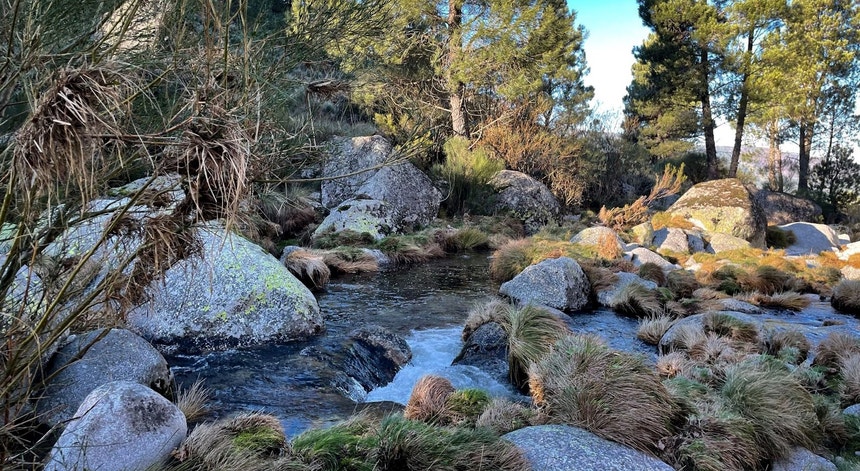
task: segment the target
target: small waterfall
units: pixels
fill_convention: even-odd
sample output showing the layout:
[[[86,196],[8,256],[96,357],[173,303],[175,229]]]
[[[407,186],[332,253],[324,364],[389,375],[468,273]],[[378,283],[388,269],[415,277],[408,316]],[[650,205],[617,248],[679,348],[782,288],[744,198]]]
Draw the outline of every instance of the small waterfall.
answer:
[[[427,374],[434,374],[449,379],[456,389],[471,388],[483,389],[492,397],[500,396],[509,397],[517,395],[510,385],[500,383],[479,369],[471,366],[450,365],[462,347],[461,335],[462,327],[449,327],[412,331],[406,340],[412,350],[413,356],[412,361],[397,373],[393,381],[386,386],[374,389],[367,395],[366,402],[391,401],[405,405],[417,380]]]

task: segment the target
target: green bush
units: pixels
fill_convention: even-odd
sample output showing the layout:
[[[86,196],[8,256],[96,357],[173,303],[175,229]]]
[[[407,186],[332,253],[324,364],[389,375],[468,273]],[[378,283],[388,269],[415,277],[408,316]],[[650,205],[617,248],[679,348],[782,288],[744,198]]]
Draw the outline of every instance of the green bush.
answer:
[[[459,137],[453,137],[446,142],[443,149],[446,157],[444,163],[435,165],[432,169],[432,173],[447,182],[449,194],[443,202],[443,206],[451,215],[466,211],[477,214],[487,214],[490,210],[489,202],[493,193],[488,183],[498,172],[504,169],[504,163],[492,157],[489,153],[481,148],[471,149],[470,143],[467,139]]]

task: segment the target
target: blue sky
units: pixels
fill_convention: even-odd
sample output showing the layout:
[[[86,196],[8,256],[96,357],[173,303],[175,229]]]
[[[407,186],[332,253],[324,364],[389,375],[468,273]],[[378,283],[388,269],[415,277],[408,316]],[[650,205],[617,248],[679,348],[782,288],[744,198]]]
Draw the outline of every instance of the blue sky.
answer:
[[[622,99],[626,93],[626,88],[632,80],[631,67],[634,61],[632,50],[634,46],[640,45],[647,36],[648,30],[642,23],[638,15],[638,5],[636,0],[568,0],[568,6],[577,12],[576,22],[586,28],[588,32],[584,47],[590,72],[585,79],[586,84],[595,88],[595,103],[601,111],[619,111],[623,109]]]

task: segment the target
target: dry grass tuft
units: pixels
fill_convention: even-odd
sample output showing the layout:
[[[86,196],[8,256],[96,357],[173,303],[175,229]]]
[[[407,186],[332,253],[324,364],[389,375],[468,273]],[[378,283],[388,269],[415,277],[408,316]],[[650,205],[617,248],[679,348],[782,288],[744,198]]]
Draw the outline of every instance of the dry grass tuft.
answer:
[[[465,341],[471,336],[473,332],[483,325],[492,322],[503,324],[508,315],[507,311],[510,307],[509,303],[499,298],[494,298],[484,302],[478,303],[471,308],[467,317],[462,334],[462,339]]]
[[[755,430],[751,421],[729,410],[717,402],[712,402],[700,405],[700,410],[689,416],[679,437],[680,442],[673,451],[671,461],[682,469],[693,469],[703,471],[744,471],[759,468],[762,457],[755,441]]]
[[[529,241],[524,239],[514,240],[500,247],[493,254],[490,266],[490,274],[493,279],[501,282],[509,280],[513,278],[532,263],[532,259],[528,252]]]
[[[476,422],[476,427],[485,427],[493,430],[499,434],[504,434],[531,425],[532,418],[535,416],[536,412],[518,403],[516,403],[504,398],[494,398],[486,408]]]
[[[674,335],[674,340],[669,347],[672,350],[679,350],[688,351],[696,345],[706,340],[706,335],[703,330],[699,326],[690,324],[682,324],[673,329]]]
[[[769,295],[783,291],[790,285],[794,277],[772,266],[762,265],[747,273],[741,273],[738,277],[738,282],[745,291],[753,291]]]
[[[586,260],[581,262],[580,265],[589,281],[593,292],[597,292],[604,291],[613,287],[618,280],[618,276],[610,269],[600,266],[597,264]]]
[[[660,316],[663,312],[663,308],[656,292],[645,287],[637,283],[630,283],[619,292],[612,301],[615,311],[622,315],[636,318]]]
[[[720,291],[715,290],[710,288],[702,287],[704,288],[698,288],[692,292],[693,297],[703,301],[725,299],[731,297],[726,294]]]
[[[640,265],[640,266],[637,272],[638,276],[644,279],[655,282],[659,286],[667,286],[667,277],[660,266],[652,262],[647,262]]]
[[[518,388],[523,389],[529,384],[528,372],[531,365],[545,356],[557,341],[570,333],[569,329],[563,321],[550,312],[531,305],[518,308],[512,306],[507,309],[507,319],[501,324],[508,335],[508,350],[509,372],[512,383]]]
[[[852,315],[860,315],[860,280],[841,280],[833,289],[831,304],[835,310]]]
[[[789,291],[769,295],[756,292],[750,293],[746,295],[738,296],[738,299],[766,308],[783,309],[795,311],[800,311],[808,307],[811,303],[810,299],[799,293]]]
[[[211,401],[211,391],[204,386],[202,380],[198,379],[189,388],[185,389],[179,390],[176,396],[176,405],[184,415],[187,422],[191,423],[198,422],[208,416],[210,412],[209,405]]]
[[[712,332],[706,335],[704,339],[691,346],[687,351],[689,358],[696,363],[704,365],[724,365],[736,362],[746,354],[737,349],[737,343],[733,342],[728,338],[718,335]]]
[[[765,339],[765,350],[769,355],[798,364],[806,360],[812,347],[808,339],[799,330],[780,330],[771,332]]]
[[[260,459],[279,456],[287,446],[287,441],[279,420],[273,416],[257,413],[245,413],[232,418],[212,423],[198,425],[173,453],[173,457],[182,464],[178,468],[215,470],[246,469],[264,469]]]
[[[576,335],[570,335],[557,343],[551,352],[530,367],[530,386],[535,404],[546,411],[551,421],[580,426],[602,437],[645,452],[654,452],[659,442],[673,435],[674,429],[672,423],[678,412],[678,406],[657,375],[638,357],[612,350],[596,337]]]
[[[849,406],[855,404],[860,403],[860,353],[850,353],[841,357],[839,363],[840,369],[841,382],[839,390],[842,406]]]
[[[623,251],[618,243],[617,238],[614,234],[605,233],[599,236],[596,248],[598,256],[605,259],[610,260],[618,259],[622,257]]]
[[[759,329],[755,324],[741,320],[731,315],[718,312],[708,312],[703,315],[702,320],[706,333],[714,333],[720,336],[726,337],[734,341],[750,344],[759,344]]]
[[[657,345],[662,337],[674,323],[676,321],[672,317],[665,315],[661,315],[659,316],[648,316],[650,317],[640,319],[637,331],[637,338],[651,345]]]
[[[450,395],[454,393],[455,389],[449,380],[443,377],[432,375],[425,375],[418,380],[413,389],[404,411],[404,418],[411,420],[416,420],[431,423],[443,423],[447,420],[448,412],[446,402]]]
[[[304,284],[310,288],[319,290],[325,288],[329,281],[331,272],[325,261],[325,257],[306,250],[295,250],[288,254],[284,263],[286,268]]]
[[[815,358],[813,362],[813,366],[820,366],[834,370],[839,370],[841,358],[854,354],[860,354],[860,339],[853,335],[843,332],[832,332],[817,346]]]
[[[375,272],[379,270],[379,263],[373,256],[357,249],[356,250],[342,249],[344,250],[327,251],[322,254],[324,262],[329,268],[331,273],[340,274],[371,273]]]
[[[670,353],[658,356],[656,364],[656,370],[659,376],[665,378],[673,378],[677,376],[687,376],[690,369],[694,365],[687,357],[684,353],[678,352],[670,352]]]

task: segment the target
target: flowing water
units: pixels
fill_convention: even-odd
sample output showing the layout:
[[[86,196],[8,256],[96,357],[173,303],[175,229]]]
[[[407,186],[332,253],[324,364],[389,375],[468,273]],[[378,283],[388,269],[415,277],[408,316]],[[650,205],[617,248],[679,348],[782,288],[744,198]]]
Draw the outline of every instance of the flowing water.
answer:
[[[437,372],[449,377],[458,387],[475,386],[503,395],[509,391],[473,367],[448,367],[460,348],[460,332],[470,306],[495,292],[496,288],[489,278],[487,254],[473,254],[435,261],[406,269],[343,277],[333,280],[325,291],[317,296],[327,327],[325,334],[306,342],[218,352],[197,356],[167,357],[179,384],[186,388],[199,377],[213,393],[215,412],[219,417],[240,410],[264,411],[280,417],[288,434],[293,435],[311,427],[324,426],[346,418],[356,410],[357,405],[329,387],[333,372],[308,351],[338,346],[356,328],[369,324],[380,325],[406,338],[413,351],[413,360],[389,387],[372,393],[370,401],[391,401],[404,403],[416,379],[426,372]]]

